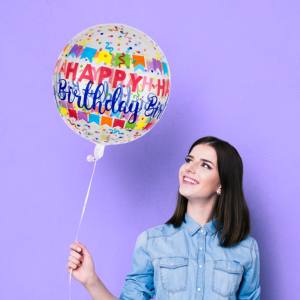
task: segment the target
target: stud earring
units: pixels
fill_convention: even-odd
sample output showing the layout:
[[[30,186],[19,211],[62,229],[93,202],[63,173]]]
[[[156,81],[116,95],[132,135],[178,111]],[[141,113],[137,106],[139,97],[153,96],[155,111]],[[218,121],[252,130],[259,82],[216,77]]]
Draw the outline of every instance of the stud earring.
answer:
[[[219,187],[217,191],[217,194],[220,195],[221,193],[221,187]]]

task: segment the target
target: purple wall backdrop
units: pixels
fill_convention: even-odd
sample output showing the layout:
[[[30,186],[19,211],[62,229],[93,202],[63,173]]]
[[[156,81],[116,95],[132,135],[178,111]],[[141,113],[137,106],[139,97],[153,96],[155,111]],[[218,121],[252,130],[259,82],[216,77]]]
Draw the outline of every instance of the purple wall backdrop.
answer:
[[[261,256],[261,281],[264,300],[297,299],[299,282],[296,272],[300,270],[298,229],[300,225],[299,206],[299,129],[300,63],[299,20],[300,6],[298,1],[267,1],[263,0],[245,1],[152,1],[147,3],[139,1],[78,1],[15,1],[2,1],[0,5],[1,67],[0,164],[1,168],[0,251],[0,299],[27,300],[68,299],[68,277],[66,267],[69,245],[73,240],[92,167],[84,158],[93,150],[92,144],[76,135],[64,124],[56,110],[51,83],[53,68],[60,51],[69,39],[81,30],[98,23],[125,23],[140,29],[157,41],[167,56],[172,71],[172,89],[169,104],[160,123],[144,137],[128,144],[107,147],[104,158],[98,164],[85,217],[79,236],[93,254],[99,275],[113,293],[119,294],[126,274],[130,270],[133,247],[138,233],[147,228],[164,222],[174,210],[177,186],[177,171],[190,145],[196,138],[206,135],[215,135],[228,141],[236,146],[243,158],[245,167],[244,186],[252,216],[253,228],[252,234],[259,241]],[[73,299],[90,299],[85,290],[73,280]]]

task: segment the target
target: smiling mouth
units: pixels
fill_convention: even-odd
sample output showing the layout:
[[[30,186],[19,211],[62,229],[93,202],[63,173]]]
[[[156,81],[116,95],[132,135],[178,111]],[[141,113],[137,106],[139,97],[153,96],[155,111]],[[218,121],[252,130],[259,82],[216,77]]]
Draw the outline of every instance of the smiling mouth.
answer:
[[[199,184],[199,181],[196,180],[187,176],[183,176],[183,183],[186,183],[194,185]]]

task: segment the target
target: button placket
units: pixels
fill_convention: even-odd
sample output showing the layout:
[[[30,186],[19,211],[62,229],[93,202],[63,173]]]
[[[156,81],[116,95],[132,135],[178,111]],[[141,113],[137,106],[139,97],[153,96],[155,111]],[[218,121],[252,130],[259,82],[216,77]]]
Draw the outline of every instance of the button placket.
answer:
[[[204,277],[204,272],[205,252],[205,247],[206,233],[207,233],[204,227],[200,227],[200,229],[198,233],[199,234],[198,245],[198,258],[197,263],[198,261],[197,280],[197,284],[196,288],[198,296],[197,299],[203,299],[203,295]]]

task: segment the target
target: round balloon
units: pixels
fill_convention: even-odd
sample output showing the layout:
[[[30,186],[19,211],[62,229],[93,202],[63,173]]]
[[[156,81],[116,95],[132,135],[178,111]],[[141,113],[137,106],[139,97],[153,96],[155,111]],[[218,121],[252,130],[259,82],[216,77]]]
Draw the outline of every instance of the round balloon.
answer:
[[[55,67],[53,79],[53,85],[56,104],[60,115],[70,128],[83,137],[95,143],[106,144],[118,144],[132,141],[146,134],[160,120],[167,105],[170,92],[170,71],[168,62],[164,54],[157,44],[146,34],[132,27],[122,24],[101,24],[89,28],[76,35],[64,48],[60,54]]]

